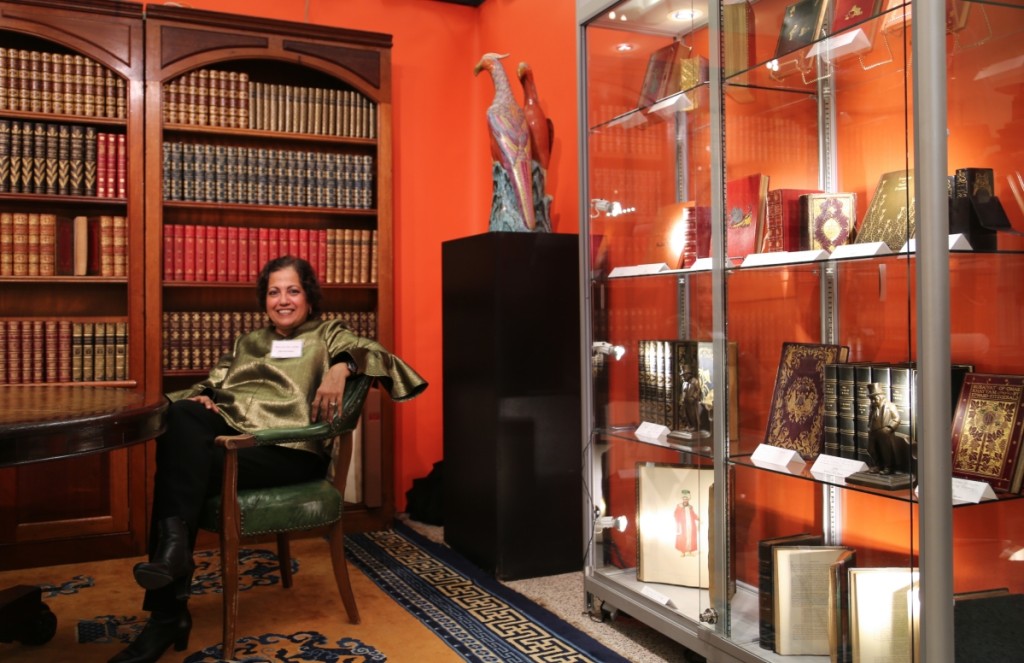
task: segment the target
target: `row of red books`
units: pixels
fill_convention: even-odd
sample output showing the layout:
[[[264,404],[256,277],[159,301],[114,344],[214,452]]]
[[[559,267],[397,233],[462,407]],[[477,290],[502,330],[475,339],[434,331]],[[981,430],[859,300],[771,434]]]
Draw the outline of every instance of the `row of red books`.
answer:
[[[126,140],[124,134],[97,132],[95,128],[88,126],[0,119],[0,192],[88,196],[107,198],[127,198],[127,163]]]
[[[164,311],[162,319],[162,365],[164,370],[208,371],[226,353],[230,352],[235,339],[240,335],[268,325],[269,321],[264,312],[195,311]],[[372,311],[323,312],[320,317],[324,320],[339,319],[360,336],[374,338],[376,334],[376,314]]]
[[[166,226],[164,232],[164,280],[195,282],[253,282],[265,262],[282,255],[292,255],[308,260],[324,284],[375,284],[377,280],[377,230],[366,229],[257,228],[185,224]]]
[[[128,355],[127,322],[73,321],[65,319],[7,319],[0,322],[0,383],[17,384],[115,381],[127,379]]]
[[[124,79],[90,58],[77,54],[64,54],[0,47],[0,110],[20,111],[121,119],[127,117],[126,88]]]
[[[87,276],[124,277],[127,273],[127,218],[119,215],[83,216],[70,217],[46,213],[0,212],[0,276]]]

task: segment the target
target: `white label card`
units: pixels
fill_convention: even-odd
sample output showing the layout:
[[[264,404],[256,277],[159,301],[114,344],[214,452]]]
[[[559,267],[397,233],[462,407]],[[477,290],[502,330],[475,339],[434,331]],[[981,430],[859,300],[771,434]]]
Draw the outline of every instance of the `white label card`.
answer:
[[[666,595],[645,585],[641,590],[641,594],[667,607],[674,607],[670,598]]]
[[[864,462],[856,459],[844,458],[826,454],[820,454],[814,462],[811,468],[812,474],[818,475],[835,476],[845,478],[854,473],[867,470],[869,466]]]
[[[993,500],[997,498],[991,486],[987,482],[964,479],[954,477],[952,480],[952,499],[954,504],[961,503],[972,503],[976,504],[986,500]]]
[[[640,424],[635,433],[637,438],[649,440],[658,440],[663,439],[668,435],[669,431],[668,427],[644,421]]]
[[[798,452],[794,450],[777,447],[762,443],[755,450],[751,456],[751,461],[756,465],[766,465],[775,466],[779,468],[787,468],[791,466],[795,468],[800,467],[806,464]]]
[[[299,339],[291,340],[274,340],[272,343],[272,348],[270,356],[273,358],[291,358],[300,357],[302,354],[303,340]]]

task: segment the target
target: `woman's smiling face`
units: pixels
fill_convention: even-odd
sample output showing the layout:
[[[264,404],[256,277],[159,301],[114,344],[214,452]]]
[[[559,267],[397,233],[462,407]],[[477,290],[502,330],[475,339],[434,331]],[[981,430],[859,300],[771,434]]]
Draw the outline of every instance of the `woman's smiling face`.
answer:
[[[267,313],[276,331],[283,336],[288,336],[309,318],[310,307],[306,299],[306,294],[301,284],[300,277],[294,268],[289,266],[269,274],[267,294],[265,304]]]

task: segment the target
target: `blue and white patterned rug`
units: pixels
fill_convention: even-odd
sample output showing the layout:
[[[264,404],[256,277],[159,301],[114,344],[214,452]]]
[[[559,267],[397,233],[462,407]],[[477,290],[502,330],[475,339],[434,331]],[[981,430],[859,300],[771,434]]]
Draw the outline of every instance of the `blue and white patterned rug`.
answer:
[[[393,530],[346,535],[348,561],[357,566],[384,591],[435,633],[466,661],[513,663],[581,662],[628,663],[624,658],[543,608],[503,585],[446,547],[428,540],[399,522]]]

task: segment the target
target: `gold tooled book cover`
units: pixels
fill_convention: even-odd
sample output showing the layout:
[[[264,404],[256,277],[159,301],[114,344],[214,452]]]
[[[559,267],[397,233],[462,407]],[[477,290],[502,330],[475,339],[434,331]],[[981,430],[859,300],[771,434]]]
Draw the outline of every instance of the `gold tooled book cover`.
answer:
[[[1024,465],[1021,461],[1022,432],[1024,432],[1024,376],[968,373],[964,378],[952,426],[953,462],[953,476],[989,483],[994,491],[1016,493],[1020,491],[1024,472]]]
[[[831,363],[846,363],[850,348],[841,345],[786,342],[783,346],[768,418],[766,444],[798,451],[804,459],[814,459],[821,453],[824,435],[824,365]]]
[[[864,218],[857,233],[855,243],[883,242],[894,252],[899,251],[915,233],[915,212],[913,170],[887,172],[881,176]]]
[[[803,215],[803,229],[802,244],[807,249],[822,249],[831,253],[837,247],[849,243],[856,220],[856,194],[848,192],[807,193],[799,198]]]

